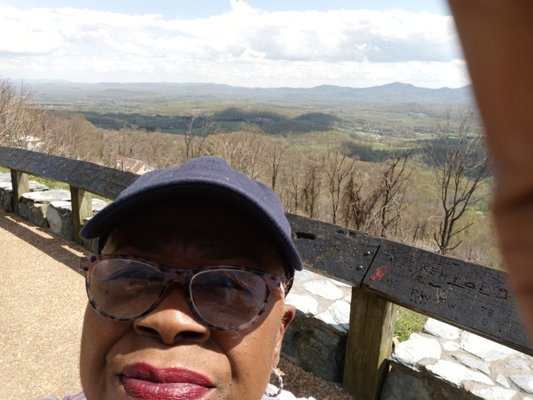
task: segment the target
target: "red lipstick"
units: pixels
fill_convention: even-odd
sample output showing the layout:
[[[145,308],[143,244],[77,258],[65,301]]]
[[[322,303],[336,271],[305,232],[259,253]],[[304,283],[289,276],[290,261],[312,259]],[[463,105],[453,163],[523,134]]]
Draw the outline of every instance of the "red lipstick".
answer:
[[[136,363],[127,365],[122,372],[120,379],[127,394],[132,397],[138,400],[197,400],[202,398],[214,385],[208,378],[196,372],[190,370],[175,368],[166,368],[162,369],[154,367],[144,363]]]

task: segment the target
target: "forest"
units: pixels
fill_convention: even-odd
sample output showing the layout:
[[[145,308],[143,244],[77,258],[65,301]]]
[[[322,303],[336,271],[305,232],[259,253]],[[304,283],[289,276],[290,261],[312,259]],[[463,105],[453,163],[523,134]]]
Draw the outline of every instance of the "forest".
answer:
[[[191,115],[172,115],[129,113],[116,113],[80,112],[87,120],[97,127],[114,130],[118,130],[124,128],[133,127],[150,132],[160,131],[170,133],[181,133],[190,128],[195,135],[202,135],[239,130],[243,127],[255,127],[266,133],[279,135],[297,133],[327,131],[333,128],[335,124],[339,119],[332,115],[318,112],[302,114],[292,118],[280,113],[265,111],[249,111],[234,107],[230,107],[208,116],[198,116],[192,120]]]
[[[300,102],[293,92],[289,98],[256,98],[204,96],[180,95],[151,96],[149,91],[125,95],[123,91],[115,93],[103,88],[103,92],[82,90],[76,95],[61,88],[53,90],[0,80],[0,144],[90,161],[116,168],[127,168],[135,161],[146,169],[166,167],[200,155],[215,155],[226,159],[232,166],[272,187],[280,196],[288,212],[307,216],[496,268],[500,268],[500,258],[496,247],[489,212],[491,185],[491,173],[483,145],[481,128],[476,113],[462,97],[455,103],[448,98],[445,104],[427,100],[427,89],[423,99],[392,102],[388,99],[354,103],[313,99],[303,96]]]

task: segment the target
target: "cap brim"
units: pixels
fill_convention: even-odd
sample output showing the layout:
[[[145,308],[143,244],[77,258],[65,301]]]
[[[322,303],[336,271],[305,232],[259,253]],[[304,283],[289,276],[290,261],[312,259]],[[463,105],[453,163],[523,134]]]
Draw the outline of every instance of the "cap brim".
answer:
[[[235,186],[221,184],[208,179],[202,180],[184,180],[146,190],[119,198],[100,211],[85,224],[80,232],[81,236],[88,239],[97,237],[105,239],[119,224],[139,211],[163,201],[176,200],[188,198],[200,198],[209,200],[217,204],[227,204],[235,207],[257,222],[269,235],[279,252],[286,271],[303,269],[302,263],[291,237],[287,236],[286,232],[280,227],[278,222],[272,219],[267,211],[262,208],[255,199]],[[293,273],[289,273],[291,278]]]

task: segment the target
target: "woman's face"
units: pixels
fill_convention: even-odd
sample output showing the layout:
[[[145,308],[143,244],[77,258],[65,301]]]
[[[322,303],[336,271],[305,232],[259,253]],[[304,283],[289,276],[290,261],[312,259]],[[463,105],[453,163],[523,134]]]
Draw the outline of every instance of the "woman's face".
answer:
[[[282,338],[286,328],[294,316],[294,308],[285,305],[281,290],[274,290],[260,319],[250,327],[242,331],[213,331],[195,319],[187,304],[183,290],[178,286],[172,286],[156,309],[144,316],[129,322],[119,322],[102,317],[89,306],[86,311],[82,336],[80,369],[82,385],[88,400],[111,400],[128,399],[153,400],[157,399],[168,400],[218,399],[249,400],[260,399],[269,379],[272,370],[278,363]],[[184,202],[176,206],[165,205],[154,211],[142,213],[121,225],[111,235],[102,253],[135,256],[180,269],[203,266],[224,265],[252,267],[282,276],[283,272],[279,258],[267,240],[246,220],[236,212],[225,208],[214,208],[201,203]]]

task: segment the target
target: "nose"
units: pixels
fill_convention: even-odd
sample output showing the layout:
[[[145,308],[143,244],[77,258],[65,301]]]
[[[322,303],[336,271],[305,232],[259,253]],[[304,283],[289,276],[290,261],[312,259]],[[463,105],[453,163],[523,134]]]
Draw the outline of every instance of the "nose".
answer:
[[[200,343],[206,341],[210,335],[210,329],[206,326],[202,324],[195,318],[190,309],[182,289],[175,287],[171,287],[165,296],[158,306],[148,314],[142,317],[138,318],[134,321],[134,328],[137,334],[144,336],[150,336],[160,341],[166,345],[174,345],[182,343]]]

